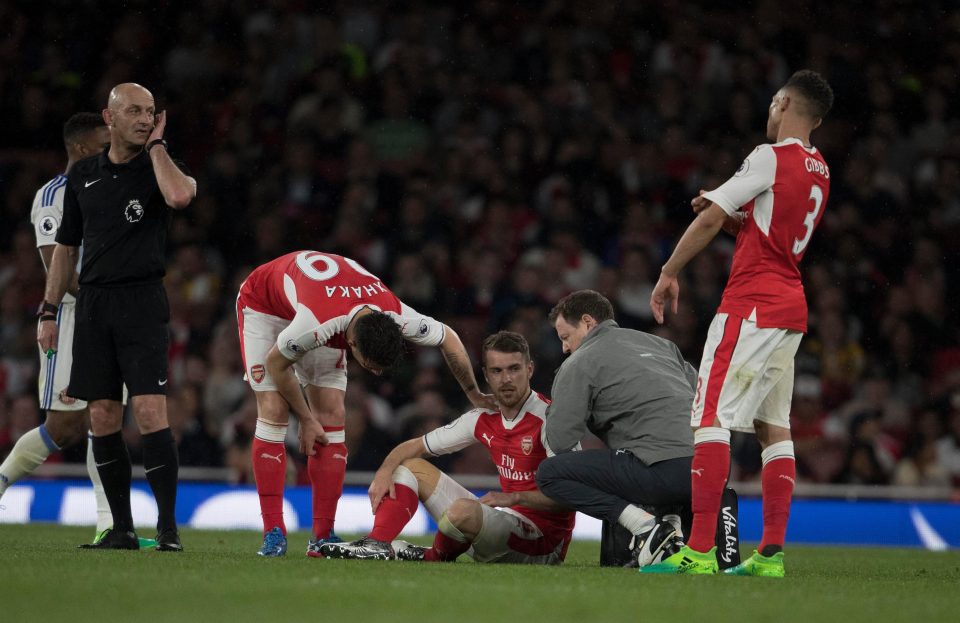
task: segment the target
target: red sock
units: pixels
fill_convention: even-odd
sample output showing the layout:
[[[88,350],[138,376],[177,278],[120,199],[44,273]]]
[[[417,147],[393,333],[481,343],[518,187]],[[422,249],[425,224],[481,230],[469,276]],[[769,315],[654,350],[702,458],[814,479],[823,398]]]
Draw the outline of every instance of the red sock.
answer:
[[[795,461],[792,442],[788,441],[770,445],[763,453],[762,486],[763,533],[758,551],[762,553],[767,546],[773,545],[782,549],[789,515],[791,500],[795,482]]]
[[[338,503],[342,493],[348,453],[343,438],[343,427],[324,426],[325,431],[330,438],[339,441],[329,443],[327,446],[315,445],[316,455],[308,457],[308,471],[312,487],[313,519],[312,531],[315,538],[328,538],[333,528]]]
[[[417,492],[402,484],[395,483],[396,499],[385,496],[376,511],[373,529],[369,536],[375,540],[390,542],[397,537],[416,512],[419,501]]]
[[[283,500],[286,469],[286,454],[284,444],[280,442],[271,442],[255,437],[252,444],[252,450],[253,468],[262,516],[264,533],[275,527],[280,527],[281,531],[286,535],[286,529],[283,517]]]
[[[695,450],[691,470],[693,523],[687,545],[692,549],[699,552],[706,552],[715,546],[717,519],[721,504],[722,494],[728,475],[730,463],[729,430],[714,427],[698,429],[695,435]]]
[[[470,548],[470,543],[457,541],[438,531],[435,536],[433,546],[425,552],[424,561],[452,562]]]

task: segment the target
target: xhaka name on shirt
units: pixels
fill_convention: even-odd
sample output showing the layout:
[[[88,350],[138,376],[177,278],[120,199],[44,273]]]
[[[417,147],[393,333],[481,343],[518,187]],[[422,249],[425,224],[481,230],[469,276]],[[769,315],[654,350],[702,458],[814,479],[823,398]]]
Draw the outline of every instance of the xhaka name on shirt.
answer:
[[[381,282],[377,281],[376,283],[364,286],[325,286],[325,291],[328,298],[336,296],[343,298],[361,298],[364,294],[367,296],[373,296],[379,293],[384,293],[389,292]]]

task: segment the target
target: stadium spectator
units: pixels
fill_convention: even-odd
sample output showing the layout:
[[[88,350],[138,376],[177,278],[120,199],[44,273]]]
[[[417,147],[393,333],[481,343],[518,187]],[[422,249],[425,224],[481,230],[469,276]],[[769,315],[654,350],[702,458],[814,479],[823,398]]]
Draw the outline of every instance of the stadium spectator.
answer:
[[[828,287],[844,292],[843,325],[863,350],[864,374],[876,377],[888,360],[886,320],[919,319],[907,271],[920,247],[935,243],[944,278],[932,280],[947,310],[945,332],[921,361],[922,404],[908,406],[910,418],[960,386],[945,345],[957,342],[960,265],[946,258],[960,243],[960,125],[955,104],[960,96],[960,62],[954,52],[956,9],[930,4],[868,1],[858,13],[842,3],[824,5],[803,22],[770,18],[768,3],[715,10],[696,4],[628,5],[585,13],[566,2],[519,6],[485,2],[454,13],[439,5],[397,6],[379,3],[316,7],[309,3],[281,3],[251,14],[243,4],[168,2],[152,7],[149,25],[133,5],[91,20],[66,20],[51,3],[5,3],[11,35],[1,48],[0,107],[6,122],[0,166],[0,394],[19,395],[33,385],[37,370],[31,315],[41,297],[43,273],[27,223],[32,195],[63,167],[58,128],[72,111],[101,103],[110,88],[144,66],[166,81],[182,80],[190,87],[170,91],[169,106],[178,123],[167,132],[203,186],[204,208],[174,215],[168,240],[172,258],[181,244],[200,243],[221,283],[238,285],[252,267],[295,248],[320,246],[355,259],[387,279],[396,260],[386,241],[398,226],[399,204],[413,189],[435,207],[450,236],[403,252],[419,254],[440,293],[436,318],[449,323],[447,293],[471,272],[461,247],[495,248],[504,258],[503,285],[509,285],[516,257],[542,241],[551,179],[567,179],[565,209],[584,225],[582,244],[607,267],[620,268],[623,248],[642,247],[658,267],[688,220],[687,193],[719,184],[737,165],[738,154],[758,143],[767,94],[787,77],[790,67],[814,66],[836,86],[838,98],[831,120],[818,130],[818,145],[831,163],[833,198],[802,267],[814,331],[818,300]],[[362,138],[363,127],[380,118],[382,84],[398,75],[410,101],[409,115],[428,129],[427,154],[404,172],[388,170]],[[315,142],[317,182],[333,189],[334,214],[309,214],[310,226],[282,210],[278,180],[286,179],[285,143],[306,137]],[[686,275],[689,323],[665,330],[689,361],[698,361],[715,305],[693,292],[723,279],[703,273],[698,262]],[[180,338],[186,357],[209,359],[216,323],[233,321],[233,285],[222,287],[213,319],[196,320]],[[533,386],[547,387],[560,352],[542,313],[534,323],[525,306],[521,327],[539,363]],[[402,63],[400,27],[408,13],[417,13],[426,47],[441,63]],[[830,423],[865,394],[861,378],[849,398],[822,395]],[[409,400],[391,379],[375,379],[369,387],[396,408]],[[724,274],[733,245],[720,239],[712,248],[705,268]],[[513,313],[483,318],[472,341],[515,322]],[[315,136],[310,128],[334,115],[340,99],[340,119]],[[687,43],[668,24],[682,21],[696,37]],[[339,149],[340,136],[347,139],[343,161],[328,160],[324,151]],[[403,378],[415,377],[420,358],[408,358]],[[459,392],[454,380],[439,379],[448,398]],[[539,274],[541,290],[555,289],[554,275]],[[66,54],[50,37],[76,42]],[[864,96],[872,83],[885,83],[885,92]],[[924,24],[923,46],[917,45],[915,24]],[[271,58],[271,49],[290,49],[282,60]],[[184,67],[181,59],[202,57],[197,67]],[[392,75],[374,68],[382,56]],[[678,111],[691,112],[678,125]]]
[[[949,416],[947,433],[937,442],[936,451],[938,464],[945,469],[952,479],[954,486],[960,486],[960,405],[956,404],[960,401],[960,392],[955,392],[951,398],[951,411]]]

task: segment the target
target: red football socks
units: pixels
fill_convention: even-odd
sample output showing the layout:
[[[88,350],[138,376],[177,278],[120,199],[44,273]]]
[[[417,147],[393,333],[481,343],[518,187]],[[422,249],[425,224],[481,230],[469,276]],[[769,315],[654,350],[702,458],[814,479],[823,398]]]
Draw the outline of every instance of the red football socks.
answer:
[[[347,450],[344,440],[343,427],[325,426],[324,429],[331,443],[326,446],[315,445],[316,453],[308,458],[308,473],[311,481],[313,510],[313,522],[312,529],[314,537],[319,539],[328,538],[332,532],[338,503],[342,494],[344,477],[347,464]]]
[[[764,555],[771,555],[783,547],[793,491],[795,484],[795,461],[792,441],[784,441],[769,445],[762,453],[762,495],[763,533],[758,551]]]
[[[715,546],[717,519],[721,504],[723,490],[728,477],[730,462],[729,430],[716,427],[699,428],[695,433],[695,446],[691,472],[693,523],[687,545],[692,549],[699,552],[706,552]]]
[[[402,484],[395,483],[396,498],[390,498],[388,494],[382,500],[376,511],[373,529],[369,536],[375,540],[389,542],[395,539],[417,511],[419,501],[417,492]]]
[[[286,529],[283,517],[283,500],[286,466],[286,454],[283,442],[274,442],[255,437],[252,444],[252,451],[253,469],[263,522],[263,529],[265,533],[275,527],[280,527],[281,531],[286,535]],[[258,431],[261,426],[258,422]]]
[[[438,531],[435,536],[433,546],[425,552],[424,561],[447,562],[453,561],[471,547],[470,543],[457,541]]]

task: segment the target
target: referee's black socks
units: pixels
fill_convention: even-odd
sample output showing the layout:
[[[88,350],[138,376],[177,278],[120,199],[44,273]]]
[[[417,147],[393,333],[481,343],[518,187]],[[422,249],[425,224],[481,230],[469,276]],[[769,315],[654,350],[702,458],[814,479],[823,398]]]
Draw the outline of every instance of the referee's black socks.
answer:
[[[113,529],[119,532],[133,531],[133,525],[130,501],[131,471],[131,460],[121,432],[118,432],[104,436],[94,436],[91,440],[96,467],[103,485],[113,518]]]
[[[147,479],[151,487],[158,506],[158,534],[168,530],[176,530],[175,510],[178,478],[178,455],[175,440],[169,427],[143,436],[143,461]]]

